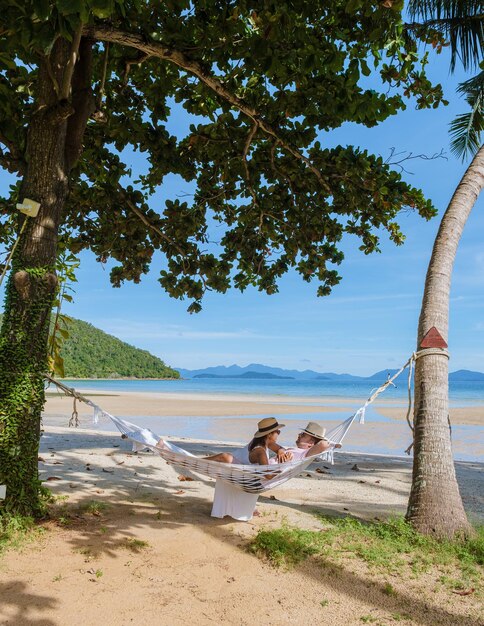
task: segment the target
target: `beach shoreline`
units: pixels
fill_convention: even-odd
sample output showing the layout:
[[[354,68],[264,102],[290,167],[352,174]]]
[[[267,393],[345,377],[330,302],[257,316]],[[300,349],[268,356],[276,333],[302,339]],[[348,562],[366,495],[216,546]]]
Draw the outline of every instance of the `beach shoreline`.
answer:
[[[123,391],[103,392],[99,395],[99,390],[83,390],[82,395],[90,399],[108,413],[150,429],[164,438],[200,439],[231,442],[237,445],[244,445],[255,432],[257,421],[268,416],[273,416],[286,425],[280,437],[281,443],[288,445],[295,441],[298,431],[309,421],[318,421],[329,431],[353,414],[361,406],[360,402],[334,402],[334,398],[319,398],[319,404],[307,404],[307,398],[280,397],[274,403],[274,396],[245,396],[230,394],[223,395],[184,393],[185,394]],[[354,422],[344,441],[345,449],[350,452],[381,453],[396,456],[403,454],[410,444],[412,439],[410,428],[405,420],[406,408],[378,401],[368,407],[364,426]],[[484,423],[484,406],[451,408],[450,414],[453,427],[453,451],[456,459],[474,461],[480,459],[484,453],[481,430]],[[48,395],[43,415],[43,424],[49,426],[67,426],[73,411],[73,398],[57,393]],[[93,425],[93,408],[83,402],[76,402],[77,418],[82,429],[93,427],[100,432],[112,430],[112,422],[105,416],[98,425]]]
[[[244,394],[222,393],[216,394],[212,393],[174,392],[104,391],[93,389],[83,389],[78,392],[114,414],[156,416],[226,416],[259,415],[268,413],[281,414],[339,412],[351,413],[364,404],[366,398],[342,398],[337,396],[317,397]],[[484,427],[484,404],[476,403],[472,405],[451,405],[449,409],[451,421],[457,424],[479,425]],[[382,399],[376,401],[371,407],[378,413],[396,420],[405,420],[408,405],[401,399]],[[73,400],[58,392],[50,390],[46,395],[47,399],[44,411],[46,415],[60,414],[67,411],[68,405]],[[91,413],[90,407],[80,403],[79,408],[84,415]]]

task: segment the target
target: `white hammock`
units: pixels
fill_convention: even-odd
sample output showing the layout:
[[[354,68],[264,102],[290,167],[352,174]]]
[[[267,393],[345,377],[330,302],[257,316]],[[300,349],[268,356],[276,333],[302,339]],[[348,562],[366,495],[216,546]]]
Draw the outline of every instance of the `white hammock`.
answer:
[[[331,444],[330,449],[319,455],[314,455],[298,461],[267,465],[247,465],[223,463],[198,457],[168,441],[162,440],[162,447],[156,446],[160,438],[150,430],[120,419],[104,411],[104,415],[110,418],[123,435],[132,440],[138,449],[147,448],[158,454],[169,463],[185,470],[216,479],[221,479],[248,493],[257,494],[273,488],[296,476],[312,462],[318,458],[323,458],[332,461],[334,447],[341,442],[357,415],[356,413],[335,428],[328,432],[327,437]]]

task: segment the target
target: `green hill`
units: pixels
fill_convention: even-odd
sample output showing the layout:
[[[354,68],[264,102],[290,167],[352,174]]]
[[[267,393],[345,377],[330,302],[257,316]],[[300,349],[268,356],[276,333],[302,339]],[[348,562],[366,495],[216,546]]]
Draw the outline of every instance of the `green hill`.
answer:
[[[69,338],[62,344],[61,355],[64,360],[65,378],[180,378],[179,372],[169,367],[160,359],[152,355],[147,351],[138,349],[104,332],[88,323],[73,318],[68,328]]]

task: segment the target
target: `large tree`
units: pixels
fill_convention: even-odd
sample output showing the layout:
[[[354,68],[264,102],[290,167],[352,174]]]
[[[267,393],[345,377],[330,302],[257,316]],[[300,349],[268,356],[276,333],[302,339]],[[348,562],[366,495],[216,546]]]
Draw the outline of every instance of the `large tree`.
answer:
[[[343,256],[337,244],[345,232],[358,236],[365,254],[377,249],[381,229],[397,244],[404,240],[395,219],[400,209],[414,209],[427,219],[434,211],[421,192],[410,187],[379,157],[353,147],[326,148],[317,141],[317,135],[351,121],[371,127],[404,107],[408,96],[420,108],[439,105],[442,89],[430,84],[417,54],[415,41],[404,32],[400,3],[347,0],[341,2],[177,0],[166,2],[127,0],[5,0],[0,17],[0,164],[20,178],[3,203],[2,239],[7,241],[24,226],[9,273],[0,343],[0,483],[8,485],[3,510],[36,514],[40,511],[37,459],[49,319],[57,282],[55,267],[57,250],[92,250],[100,261],[116,260],[110,279],[116,287],[126,280],[140,281],[157,250],[164,255],[159,282],[171,296],[190,299],[189,311],[197,311],[207,288],[223,292],[231,285],[242,290],[251,284],[268,293],[276,292],[278,278],[293,267],[308,281],[317,279],[319,295],[326,295],[340,278],[336,270]],[[189,182],[194,195],[190,202],[170,199],[161,206],[153,197],[169,172]],[[184,136],[169,131],[170,112],[182,106],[194,121]],[[13,216],[15,203],[28,198],[41,204],[37,217]],[[145,170],[134,177],[131,172],[130,148],[145,154]]]
[[[413,480],[406,518],[421,532],[441,537],[470,534],[472,530],[467,520],[455,475],[449,428],[448,357],[445,350],[423,351],[415,366],[414,455]],[[465,94],[470,110],[457,118],[451,125],[453,151],[460,155],[475,154],[454,194],[443,217],[435,241],[427,273],[417,335],[417,351],[421,350],[422,341],[429,331],[435,327],[445,341],[448,337],[449,300],[452,270],[459,242],[467,219],[484,185],[484,148],[480,143],[480,135],[484,128],[484,70],[460,86],[460,92]],[[423,27],[429,30],[436,29],[451,45],[451,70],[461,61],[464,69],[471,69],[482,62],[484,49],[484,29],[482,3],[475,0],[455,2],[447,0],[412,0],[409,8]]]

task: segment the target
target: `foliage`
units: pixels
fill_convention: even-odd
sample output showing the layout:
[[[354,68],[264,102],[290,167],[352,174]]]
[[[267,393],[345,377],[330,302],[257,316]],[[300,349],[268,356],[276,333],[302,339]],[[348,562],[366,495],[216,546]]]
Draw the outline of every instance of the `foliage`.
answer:
[[[463,158],[469,155],[474,155],[481,145],[480,138],[481,134],[484,130],[484,62],[480,65],[483,68],[481,72],[459,85],[458,92],[465,96],[467,102],[470,108],[468,112],[457,116],[451,123],[450,128],[450,132],[452,139],[451,147],[454,154]]]
[[[109,508],[109,505],[105,503],[100,501],[94,500],[87,502],[80,506],[79,509],[82,513],[86,513],[94,516],[98,516],[102,514],[105,510]]]
[[[28,541],[30,541],[41,533],[41,528],[35,526],[33,517],[26,517],[15,515],[0,515],[0,555],[9,548],[18,548]]]
[[[62,307],[65,302],[72,302],[73,298],[72,294],[74,290],[72,286],[77,280],[75,272],[80,263],[78,258],[74,255],[61,248],[57,257],[57,293],[54,302],[54,316],[48,345],[50,372],[60,377],[65,377],[64,361],[60,353],[62,344],[69,338],[69,325],[72,319],[62,313]]]
[[[323,545],[321,539],[317,533],[287,526],[282,526],[281,528],[270,530],[260,530],[249,546],[250,551],[266,558],[274,565],[280,567],[292,567],[303,561],[308,557],[314,555],[319,554]]]
[[[117,378],[121,377],[138,378],[179,378],[179,372],[165,365],[163,361],[146,351],[134,347],[106,333],[83,321],[72,319],[69,328],[69,336],[62,345],[60,353],[64,361],[65,376],[71,378]]]
[[[422,26],[428,31],[434,30],[440,33],[451,46],[451,72],[455,69],[457,58],[462,64],[465,70],[476,65],[476,59],[482,59],[484,48],[484,34],[483,9],[481,0],[410,0],[408,9],[411,16],[422,21]]]
[[[149,542],[131,537],[127,538],[126,537],[125,548],[135,553],[138,553],[145,549],[149,548]]]
[[[329,560],[348,557],[358,558],[363,561],[370,567],[380,571],[401,574],[409,567],[409,575],[416,576],[425,571],[432,569],[443,572],[452,566],[460,572],[460,578],[454,581],[455,585],[461,587],[479,583],[484,563],[484,527],[479,527],[476,537],[462,541],[437,540],[420,534],[401,518],[396,518],[383,522],[366,524],[351,518],[338,519],[326,517],[321,517],[327,527],[320,531],[311,531],[285,526],[272,530],[261,530],[251,544],[250,550],[269,559],[276,566],[292,567],[312,555],[324,557]],[[385,593],[392,594],[389,588]]]
[[[451,73],[455,70],[458,58],[465,70],[478,67],[484,71],[483,57],[484,53],[484,14],[481,0],[409,0],[409,14],[423,21],[417,25],[408,25],[409,28],[417,27],[420,31],[426,32],[433,45],[450,45],[451,53]],[[450,124],[451,146],[452,152],[463,159],[468,155],[473,156],[480,147],[480,137],[484,127],[484,72],[482,71],[474,77],[460,84],[458,90],[465,97],[471,111],[460,115]]]
[[[31,0],[22,4],[10,1],[0,17],[0,64],[1,70],[0,139],[8,149],[2,164],[21,174],[25,167],[26,134],[32,114],[39,60],[51,53],[56,36],[72,41],[79,29],[94,40],[91,83],[98,107],[87,124],[82,155],[70,175],[71,188],[62,229],[74,254],[89,247],[101,262],[111,258],[119,262],[110,273],[115,287],[125,280],[140,281],[158,249],[167,257],[158,280],[171,296],[191,299],[190,311],[196,311],[207,288],[224,292],[231,284],[242,290],[251,284],[268,293],[276,291],[279,277],[293,266],[306,280],[320,281],[319,294],[325,296],[340,279],[336,269],[343,257],[338,244],[345,231],[359,237],[365,254],[378,249],[378,229],[384,228],[397,244],[404,239],[394,219],[400,209],[414,208],[428,219],[434,211],[420,192],[406,185],[381,158],[352,147],[325,148],[316,139],[317,131],[330,131],[349,121],[371,127],[406,107],[405,97],[413,97],[418,107],[436,106],[442,99],[441,87],[431,85],[419,63],[415,41],[404,32],[400,2],[389,8],[369,1],[265,3],[205,1],[191,5],[182,0],[167,4],[117,0],[86,0],[46,2]],[[179,176],[194,190],[192,202],[169,199],[160,207],[155,193],[170,172]],[[172,135],[170,119],[182,106],[193,120],[186,134]],[[131,175],[128,147],[146,155],[146,170],[136,177]],[[5,198],[6,216],[12,210]]]

